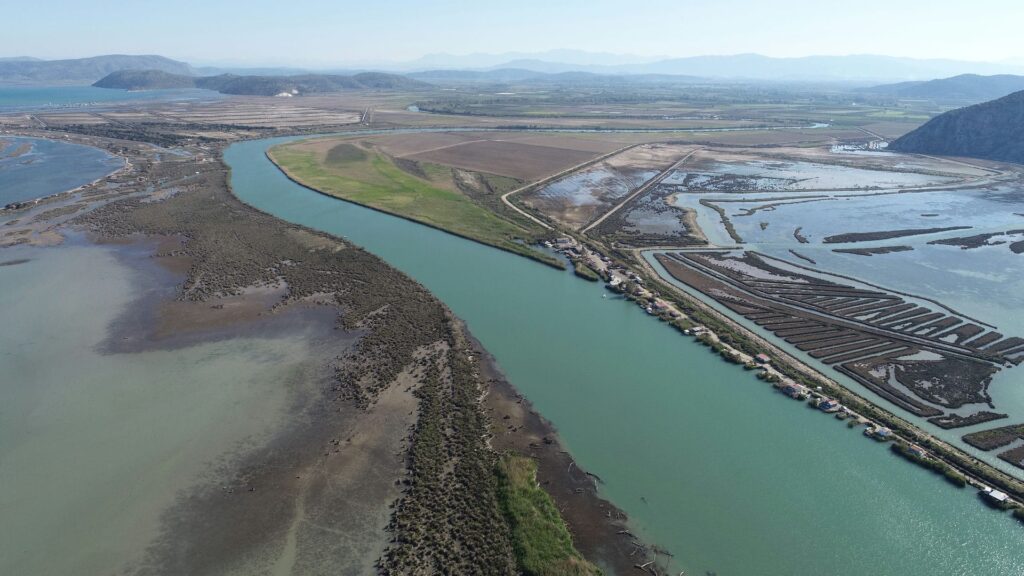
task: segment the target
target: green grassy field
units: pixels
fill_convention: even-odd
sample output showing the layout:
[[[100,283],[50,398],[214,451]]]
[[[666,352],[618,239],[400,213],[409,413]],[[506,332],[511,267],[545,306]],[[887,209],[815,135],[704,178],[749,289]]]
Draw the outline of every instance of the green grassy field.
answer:
[[[601,574],[600,570],[581,556],[574,548],[570,534],[550,496],[536,484],[536,463],[529,457],[505,454],[498,461],[499,496],[504,512],[512,527],[513,543],[518,562],[523,572],[530,576],[587,576]]]
[[[450,189],[442,183],[451,179],[451,170],[435,165],[416,166],[418,173],[402,168],[386,155],[348,143],[337,144],[322,157],[302,141],[278,146],[267,151],[270,158],[292,178],[312,188],[334,196],[435,227],[470,239],[553,264],[558,263],[553,258],[524,244],[536,240],[540,231],[506,219],[459,191]]]

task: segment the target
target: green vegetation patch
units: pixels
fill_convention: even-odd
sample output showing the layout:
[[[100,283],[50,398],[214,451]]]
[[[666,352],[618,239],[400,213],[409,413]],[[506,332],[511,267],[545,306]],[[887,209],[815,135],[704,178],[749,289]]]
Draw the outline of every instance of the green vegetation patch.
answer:
[[[451,172],[428,165],[417,166],[415,172],[422,170],[423,177],[410,172],[410,166],[400,166],[388,156],[347,143],[339,144],[331,148],[323,160],[315,151],[305,148],[301,142],[272,147],[267,155],[291,177],[312,188],[340,198],[409,219],[486,244],[537,259],[550,264],[556,261],[547,255],[532,249],[520,240],[532,240],[535,233],[497,215],[459,191],[445,188],[433,180],[443,177],[451,179]]]
[[[589,281],[596,282],[600,280],[600,277],[592,268],[582,261],[578,261],[574,262],[574,271],[575,275]]]
[[[503,510],[512,528],[513,546],[520,567],[524,573],[530,576],[553,576],[592,575],[601,574],[600,570],[581,556],[574,548],[570,534],[550,496],[539,487],[536,480],[537,465],[532,458],[511,454],[502,455],[497,464],[497,473],[499,480],[499,499]]]
[[[358,162],[366,160],[368,156],[364,150],[350,143],[341,143],[331,148],[326,155],[326,164],[330,166],[342,165],[354,162]]]

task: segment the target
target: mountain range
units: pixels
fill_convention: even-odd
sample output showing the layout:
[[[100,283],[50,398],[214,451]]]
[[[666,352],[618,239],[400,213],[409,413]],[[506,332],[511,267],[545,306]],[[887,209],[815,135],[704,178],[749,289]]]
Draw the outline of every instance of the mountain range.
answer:
[[[966,74],[1024,74],[1024,64],[1010,62],[994,63],[931,59],[927,60],[872,55],[812,56],[794,58],[777,58],[754,54],[673,58],[649,57],[563,50],[538,53],[475,54],[463,56],[436,54],[405,62],[378,63],[371,66],[353,66],[316,69],[281,67],[244,68],[240,67],[196,67],[160,56],[113,55],[79,59],[43,61],[26,57],[0,59],[0,83],[92,83],[112,72],[123,70],[157,70],[174,74],[210,76],[224,74],[275,76],[315,74],[349,75],[360,72],[379,71],[398,73],[415,73],[451,70],[482,72],[511,69],[550,74],[582,72],[604,75],[652,75],[700,77],[705,79],[771,82],[839,82],[866,85],[906,81],[920,81]]]
[[[679,58],[658,58],[642,61],[625,62],[599,54],[575,52],[576,58],[568,62],[550,58],[558,54],[544,53],[534,55],[515,53],[466,57],[446,57],[440,55],[400,64],[383,65],[378,68],[421,72],[428,67],[435,69],[465,69],[472,70],[521,69],[550,73],[577,71],[604,74],[661,74],[749,80],[794,81],[885,82],[932,79],[969,73],[984,74],[1024,73],[1024,64],[975,62],[939,59],[919,59],[872,55],[818,56],[779,58],[753,54],[698,56]]]
[[[971,103],[977,103],[1002,97],[1017,91],[1024,90],[1024,76],[1002,74],[1004,75],[983,76],[975,74],[962,74],[954,77],[924,81],[905,82],[871,87],[862,91],[866,93],[909,99],[924,99],[938,101],[959,101]]]

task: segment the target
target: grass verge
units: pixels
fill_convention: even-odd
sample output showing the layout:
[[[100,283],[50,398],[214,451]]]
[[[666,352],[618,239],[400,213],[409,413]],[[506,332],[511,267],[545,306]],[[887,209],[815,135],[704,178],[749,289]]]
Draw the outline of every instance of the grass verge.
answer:
[[[551,497],[538,486],[536,480],[537,465],[532,458],[506,453],[500,457],[496,468],[499,481],[499,501],[512,529],[513,548],[520,568],[527,576],[586,576],[602,574],[597,567],[583,558],[573,546],[571,536]]]

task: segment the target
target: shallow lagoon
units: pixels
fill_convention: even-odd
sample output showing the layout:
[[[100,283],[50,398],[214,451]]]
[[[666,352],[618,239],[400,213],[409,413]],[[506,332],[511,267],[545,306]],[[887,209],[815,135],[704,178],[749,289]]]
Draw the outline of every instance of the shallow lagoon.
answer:
[[[106,175],[123,166],[123,160],[94,147],[45,139],[0,136],[0,207],[9,203],[29,200],[65,191],[86,184]]]
[[[171,89],[163,90],[131,91],[99,88],[91,86],[0,86],[0,112],[34,109],[91,107],[132,102],[168,100],[168,101],[209,100],[223,98],[223,95],[213,91],[197,89]]]
[[[0,252],[0,261],[29,258],[27,263],[0,267],[0,487],[0,517],[0,574],[50,575],[119,573],[126,563],[139,559],[160,528],[160,513],[175,503],[178,494],[200,482],[215,481],[217,468],[259,445],[283,424],[290,402],[288,382],[302,377],[310,356],[302,333],[204,343],[175,349],[123,354],[101,353],[109,324],[134,303],[145,283],[108,248],[65,246],[45,249],[14,248]]]

